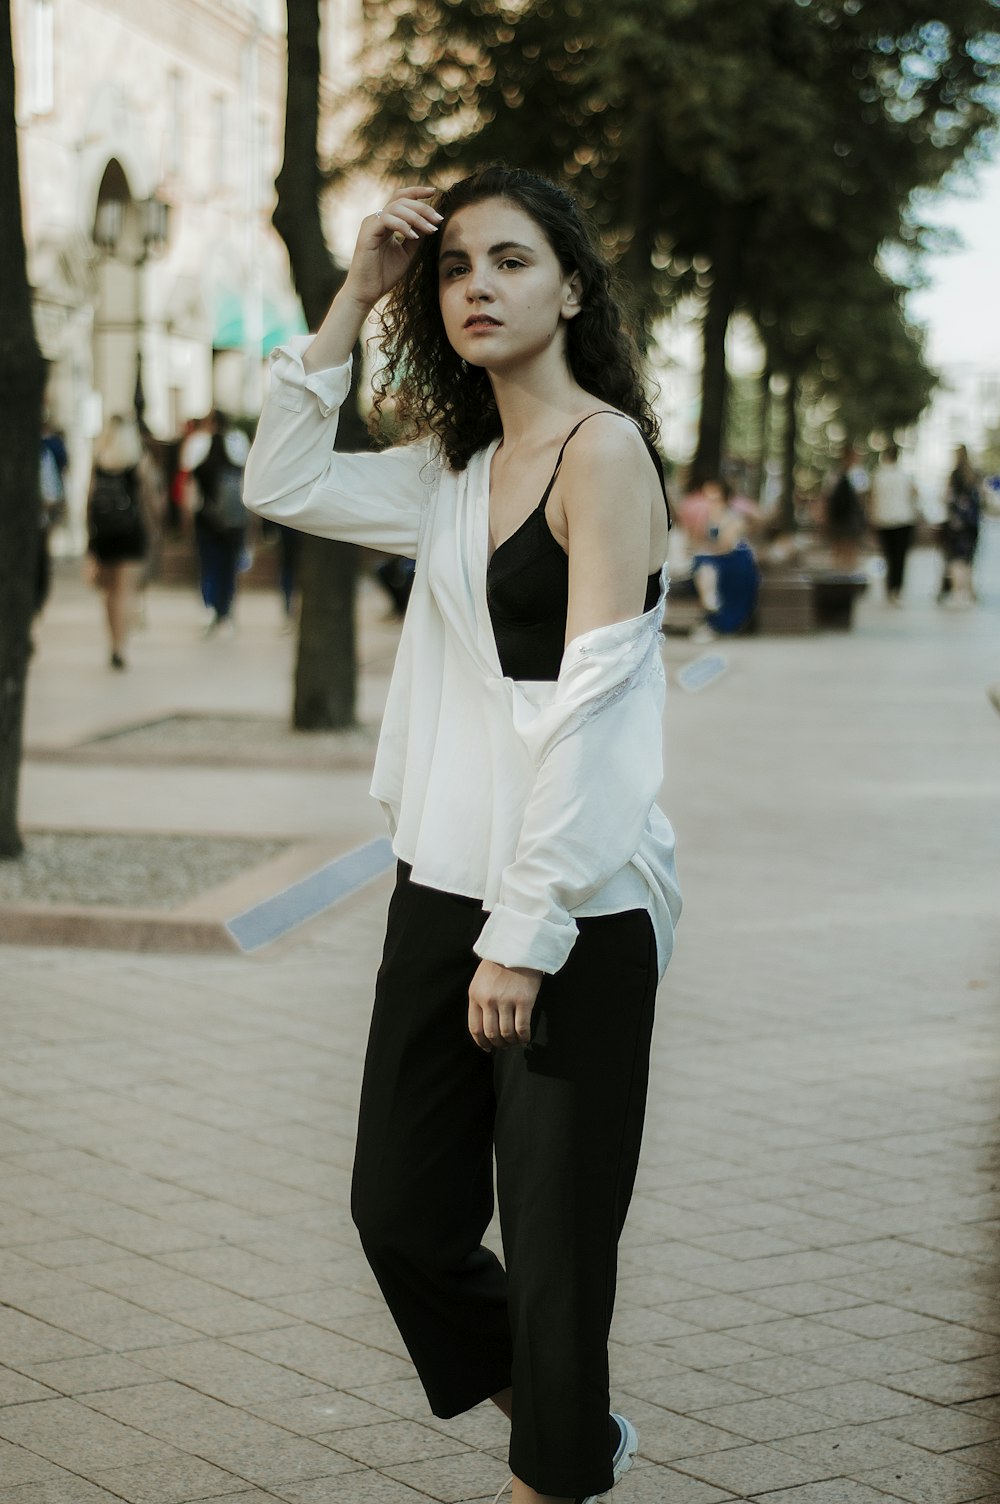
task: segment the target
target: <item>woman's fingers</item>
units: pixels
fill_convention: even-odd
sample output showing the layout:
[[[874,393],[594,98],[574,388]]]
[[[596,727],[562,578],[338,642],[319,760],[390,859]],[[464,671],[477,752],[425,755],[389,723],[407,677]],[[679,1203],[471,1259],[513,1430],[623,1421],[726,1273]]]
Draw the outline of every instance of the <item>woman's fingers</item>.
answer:
[[[469,1011],[469,1031],[476,1045],[485,1053],[492,1053],[492,1046],[485,1032],[483,1013],[478,1004],[470,1000]]]
[[[484,1049],[501,1049],[530,1043],[531,1016],[541,982],[541,973],[518,968],[510,969],[489,961],[481,961],[471,984],[469,994],[469,1030],[478,1046]]]
[[[516,1028],[516,1010],[514,1004],[509,1002],[501,1002],[497,1009],[497,1022],[500,1038],[506,1046],[518,1043],[518,1036]]]
[[[531,1040],[531,1021],[534,1004],[530,1002],[523,1002],[518,1004],[516,1011],[515,1024],[515,1030],[517,1042],[523,1045],[528,1045]]]
[[[433,233],[437,230],[442,216],[430,217],[437,212],[430,210],[425,206],[394,202],[374,216],[376,232],[402,234],[405,238],[416,240],[423,234]]]

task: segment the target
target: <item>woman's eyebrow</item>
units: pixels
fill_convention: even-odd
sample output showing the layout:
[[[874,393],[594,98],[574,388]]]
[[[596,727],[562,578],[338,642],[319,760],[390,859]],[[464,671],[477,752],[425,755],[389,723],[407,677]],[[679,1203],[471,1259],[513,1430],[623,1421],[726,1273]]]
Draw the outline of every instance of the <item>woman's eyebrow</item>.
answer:
[[[487,254],[493,256],[509,250],[519,250],[531,253],[533,248],[518,242],[506,241],[491,246]],[[468,252],[460,248],[450,248],[441,252],[439,260],[452,259],[469,260]]]

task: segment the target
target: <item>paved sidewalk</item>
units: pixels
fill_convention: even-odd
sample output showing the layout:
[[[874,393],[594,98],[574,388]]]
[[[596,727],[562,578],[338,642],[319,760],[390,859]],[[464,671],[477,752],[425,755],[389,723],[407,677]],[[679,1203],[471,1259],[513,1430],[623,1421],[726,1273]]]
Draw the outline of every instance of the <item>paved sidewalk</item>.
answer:
[[[725,648],[729,670],[702,692],[668,699],[666,806],[677,826],[686,903],[678,950],[661,993],[644,1160],[624,1242],[612,1350],[614,1399],[638,1423],[642,1460],[615,1491],[615,1504],[886,1504],[1000,1500],[1000,1311],[995,1300],[1000,1219],[997,906],[1000,865],[1000,720],[984,692],[1000,675],[1000,551],[991,533],[980,609],[942,614],[930,603],[933,558],[918,558],[905,610],[866,600],[853,635],[741,641]],[[199,1500],[301,1504],[486,1504],[506,1478],[504,1420],[488,1406],[450,1423],[433,1421],[358,1249],[347,1206],[355,1106],[388,885],[381,881],[255,960],[14,949],[0,952],[0,1504],[183,1504]],[[264,617],[235,644],[217,695],[280,709],[283,643],[266,656]],[[69,730],[53,674],[36,682],[35,726]],[[132,715],[139,673],[101,688]],[[71,716],[81,726],[94,706],[80,691]],[[171,656],[156,639],[140,655]],[[669,643],[673,665],[691,651]]]

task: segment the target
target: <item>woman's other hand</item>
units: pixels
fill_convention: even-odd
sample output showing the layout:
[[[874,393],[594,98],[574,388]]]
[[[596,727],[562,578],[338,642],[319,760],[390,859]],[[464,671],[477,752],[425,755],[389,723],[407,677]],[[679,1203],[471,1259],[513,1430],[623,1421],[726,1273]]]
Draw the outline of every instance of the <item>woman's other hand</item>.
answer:
[[[443,217],[428,203],[437,190],[428,186],[416,186],[401,189],[384,208],[366,217],[362,222],[344,289],[358,304],[370,310],[403,276],[421,239],[437,231]]]
[[[531,1015],[542,980],[542,972],[527,968],[509,968],[488,960],[483,960],[478,967],[469,990],[469,1031],[476,1045],[486,1053],[516,1045],[527,1045],[530,1041]]]

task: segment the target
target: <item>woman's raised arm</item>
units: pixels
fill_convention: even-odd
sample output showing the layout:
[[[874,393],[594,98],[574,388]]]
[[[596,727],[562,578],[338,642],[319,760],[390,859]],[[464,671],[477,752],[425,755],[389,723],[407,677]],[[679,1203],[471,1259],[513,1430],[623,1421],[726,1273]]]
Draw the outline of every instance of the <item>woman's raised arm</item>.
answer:
[[[272,354],[271,387],[263,407],[244,479],[244,503],[251,511],[306,532],[352,542],[411,557],[415,556],[424,510],[439,472],[428,441],[378,452],[348,454],[334,449],[339,411],[349,392],[352,351],[371,308],[404,275],[418,241],[435,231],[440,217],[427,201],[434,190],[420,187],[403,190],[383,209],[363,220],[349,273],[316,336],[294,337]]]

